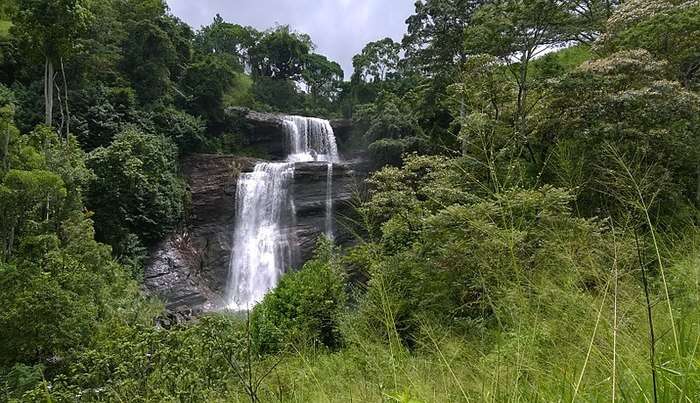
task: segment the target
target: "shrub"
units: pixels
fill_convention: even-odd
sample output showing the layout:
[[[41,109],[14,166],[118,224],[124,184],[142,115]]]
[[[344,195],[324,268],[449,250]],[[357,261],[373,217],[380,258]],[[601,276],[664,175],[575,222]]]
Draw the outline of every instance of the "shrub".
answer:
[[[159,240],[174,228],[180,220],[183,213],[184,183],[178,178],[176,161],[177,149],[171,141],[159,136],[144,134],[133,129],[128,129],[116,137],[114,141],[109,147],[96,149],[89,155],[88,166],[94,170],[96,177],[91,183],[88,194],[88,206],[96,212],[94,218],[99,239],[103,240],[112,245],[117,255],[122,253],[129,233],[135,233],[143,243],[150,244]]]
[[[288,344],[299,346],[311,346],[322,345],[332,349],[342,344],[338,326],[340,317],[347,299],[344,288],[344,277],[340,272],[336,262],[335,253],[328,241],[323,241],[320,246],[314,259],[306,263],[300,271],[286,275],[275,290],[266,296],[264,300],[254,309],[252,317],[252,331],[256,346],[260,352],[272,352],[281,350]]]

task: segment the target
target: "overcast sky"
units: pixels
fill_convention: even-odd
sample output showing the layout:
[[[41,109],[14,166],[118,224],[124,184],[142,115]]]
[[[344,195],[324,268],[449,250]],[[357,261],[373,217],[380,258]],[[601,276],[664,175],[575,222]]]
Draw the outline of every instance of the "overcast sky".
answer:
[[[288,24],[297,31],[309,34],[317,47],[316,52],[323,54],[341,64],[347,79],[352,74],[352,57],[361,51],[366,43],[387,37],[400,41],[406,29],[405,20],[413,13],[415,0],[167,0],[172,13],[191,25],[194,29],[198,29],[203,25],[208,25],[218,12],[226,21],[243,25],[249,25],[261,30],[280,25]]]

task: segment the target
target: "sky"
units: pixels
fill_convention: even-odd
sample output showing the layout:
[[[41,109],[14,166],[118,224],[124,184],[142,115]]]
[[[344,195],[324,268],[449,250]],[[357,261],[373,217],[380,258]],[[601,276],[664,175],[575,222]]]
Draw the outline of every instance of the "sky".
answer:
[[[341,64],[347,80],[352,73],[352,57],[361,51],[366,43],[387,37],[400,41],[406,31],[405,20],[413,13],[415,0],[166,0],[172,13],[196,29],[209,24],[218,12],[227,22],[253,26],[257,29],[262,30],[279,25],[289,25],[296,31],[309,34],[316,45],[316,51]]]

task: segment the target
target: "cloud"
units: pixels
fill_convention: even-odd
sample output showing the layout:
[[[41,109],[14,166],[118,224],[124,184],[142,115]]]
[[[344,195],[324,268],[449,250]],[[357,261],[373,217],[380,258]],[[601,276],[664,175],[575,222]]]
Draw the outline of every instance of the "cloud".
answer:
[[[218,12],[226,21],[243,25],[249,25],[261,30],[280,25],[289,25],[295,30],[309,34],[317,47],[316,51],[340,63],[348,79],[352,71],[352,57],[361,51],[366,43],[386,37],[400,41],[405,31],[405,19],[413,13],[414,0],[228,0],[167,0],[172,13],[186,22],[196,29],[209,24]]]

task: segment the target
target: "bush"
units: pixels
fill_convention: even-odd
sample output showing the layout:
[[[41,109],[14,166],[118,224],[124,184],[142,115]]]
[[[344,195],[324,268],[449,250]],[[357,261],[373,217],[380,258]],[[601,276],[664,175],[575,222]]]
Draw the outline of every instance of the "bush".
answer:
[[[109,147],[96,149],[89,155],[88,166],[94,170],[96,177],[91,183],[88,194],[88,206],[95,211],[95,220],[98,237],[113,246],[117,255],[123,254],[129,233],[134,233],[146,244],[151,244],[161,239],[177,225],[183,215],[185,190],[184,183],[177,175],[176,155],[178,151],[171,141],[159,136],[145,134],[133,129],[128,129],[116,137],[114,141]]]
[[[205,142],[205,131],[206,129],[204,121],[200,118],[171,107],[160,110],[154,113],[152,118],[155,132],[172,140],[177,146],[180,154],[184,155],[199,151]]]
[[[339,347],[342,343],[338,327],[339,320],[347,299],[344,288],[344,277],[340,272],[336,262],[335,253],[328,241],[323,241],[320,246],[314,259],[306,263],[300,271],[285,275],[277,288],[266,296],[262,303],[255,307],[252,317],[252,332],[257,349],[262,352],[274,352],[282,349],[290,343],[298,347],[322,345],[331,348]]]

